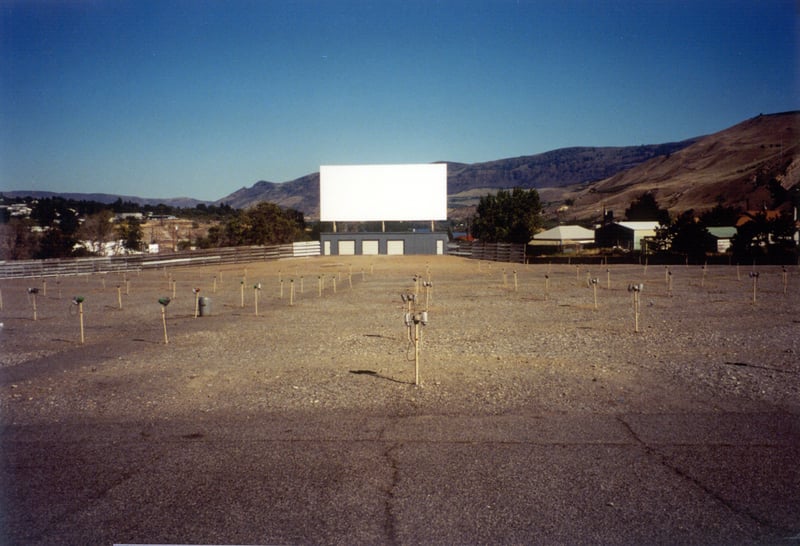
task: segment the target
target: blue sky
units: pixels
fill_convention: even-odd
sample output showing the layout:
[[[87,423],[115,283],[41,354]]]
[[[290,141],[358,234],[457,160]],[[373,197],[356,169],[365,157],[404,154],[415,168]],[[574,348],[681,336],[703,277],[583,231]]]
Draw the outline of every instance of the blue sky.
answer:
[[[192,197],[213,201],[260,180],[283,182],[317,171],[322,164],[420,163],[444,160],[470,163],[538,153],[567,146],[614,146],[669,142],[719,131],[755,115],[800,109],[798,78],[798,13],[794,0],[643,0],[639,1],[423,0],[103,1],[0,1],[0,189],[114,193],[144,197]]]

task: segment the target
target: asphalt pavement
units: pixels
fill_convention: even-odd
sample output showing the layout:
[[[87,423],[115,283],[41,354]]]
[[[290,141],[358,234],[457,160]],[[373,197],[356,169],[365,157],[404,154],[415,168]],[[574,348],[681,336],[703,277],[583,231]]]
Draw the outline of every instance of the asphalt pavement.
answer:
[[[779,411],[758,413],[604,414],[571,413],[482,415],[371,415],[362,413],[317,411],[297,414],[204,415],[183,420],[8,426],[2,430],[2,543],[7,544],[729,544],[800,544],[800,423],[797,416]]]

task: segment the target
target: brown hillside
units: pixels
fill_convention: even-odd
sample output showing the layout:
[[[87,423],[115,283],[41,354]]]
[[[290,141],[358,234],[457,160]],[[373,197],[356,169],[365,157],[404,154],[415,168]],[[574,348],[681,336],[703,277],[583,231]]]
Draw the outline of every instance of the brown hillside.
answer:
[[[567,213],[570,219],[599,220],[603,209],[614,210],[619,218],[633,200],[646,192],[652,192],[661,206],[668,208],[673,215],[691,209],[698,211],[710,208],[719,202],[725,205],[745,209],[774,205],[769,181],[775,180],[786,190],[800,183],[800,111],[770,115],[761,115],[701,139],[696,143],[669,155],[658,157],[601,181],[563,194],[563,199],[572,198],[575,204]]]

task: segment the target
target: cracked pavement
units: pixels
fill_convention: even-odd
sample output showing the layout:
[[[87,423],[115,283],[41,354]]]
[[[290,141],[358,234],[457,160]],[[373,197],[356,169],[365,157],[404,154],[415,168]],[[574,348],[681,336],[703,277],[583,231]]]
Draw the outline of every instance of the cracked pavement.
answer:
[[[215,314],[194,320],[190,299],[178,297],[170,306],[170,345],[163,345],[156,299],[165,285],[161,272],[142,272],[123,311],[89,305],[115,293],[87,292],[87,346],[67,342],[73,327],[58,298],[40,300],[41,321],[29,320],[23,300],[4,282],[2,396],[0,479],[0,544],[78,544],[800,544],[800,406],[798,300],[784,297],[778,283],[770,290],[770,270],[763,272],[764,292],[755,307],[729,267],[712,270],[700,288],[700,270],[676,269],[674,298],[659,293],[654,279],[647,279],[640,334],[630,332],[629,295],[623,288],[604,289],[596,312],[576,266],[521,268],[519,293],[503,283],[506,266],[446,257],[430,263],[436,286],[422,343],[422,386],[415,386],[399,296],[414,272],[424,273],[429,259],[379,260],[368,278],[334,294],[299,296],[293,308],[264,289],[261,317],[239,306],[239,281],[214,294]],[[310,277],[348,267],[336,260],[248,264],[249,274],[266,283],[291,269]],[[176,269],[186,287],[210,280],[210,270]],[[616,265],[615,278],[636,280],[641,268]],[[545,298],[541,280],[546,270],[550,284]]]

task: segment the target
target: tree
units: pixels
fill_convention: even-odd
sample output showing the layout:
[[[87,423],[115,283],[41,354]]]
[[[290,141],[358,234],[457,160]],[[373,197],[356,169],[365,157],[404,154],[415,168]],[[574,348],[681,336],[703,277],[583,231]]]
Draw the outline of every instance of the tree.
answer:
[[[256,245],[285,244],[293,241],[299,227],[297,218],[294,214],[284,210],[274,203],[262,202],[245,212],[248,221],[249,231],[247,238],[247,244]]]
[[[227,219],[224,229],[226,243],[231,246],[248,245],[263,245],[282,244],[293,242],[304,227],[302,213],[292,210],[284,210],[274,203],[260,202],[256,206]]]
[[[701,219],[704,224],[709,227],[722,226],[734,226],[740,214],[739,210],[733,207],[725,206],[720,202],[713,208],[701,215]]]
[[[89,243],[89,247],[93,253],[102,253],[104,244],[110,239],[113,230],[112,221],[112,213],[106,209],[91,215],[85,220],[78,230],[78,234],[80,238]]]
[[[625,211],[625,216],[628,221],[657,221],[661,224],[666,225],[670,225],[670,220],[668,211],[659,207],[654,195],[650,192],[646,192],[637,199],[633,200],[630,205]]]
[[[39,249],[34,258],[41,259],[64,258],[72,256],[76,240],[71,236],[64,233],[59,227],[51,227],[46,230],[39,243]]]
[[[534,189],[526,190],[517,187],[510,192],[506,190],[500,190],[494,195],[490,194],[481,198],[476,210],[477,216],[473,223],[472,229],[474,237],[487,242],[505,242],[527,244],[541,223],[541,212],[542,208],[538,192]]]
[[[122,221],[121,221],[117,228],[119,236],[123,241],[123,245],[127,250],[137,252],[142,250],[142,239],[143,235],[140,222],[136,217],[130,217]]]
[[[753,258],[759,256],[778,255],[796,252],[796,246],[793,239],[795,225],[791,214],[785,213],[773,218],[769,218],[766,213],[759,213],[754,216],[752,220],[744,223],[737,228],[737,232],[732,241],[732,248],[734,255],[738,258]]]
[[[688,210],[679,216],[670,225],[658,230],[658,238],[666,242],[666,247],[675,252],[685,255],[694,262],[699,263],[704,260],[706,251],[706,243],[710,235],[704,223],[696,217],[693,210]]]
[[[31,259],[38,253],[38,241],[31,229],[32,225],[31,221],[26,219],[11,218],[9,222],[0,224],[0,256],[3,259],[18,260]]]

